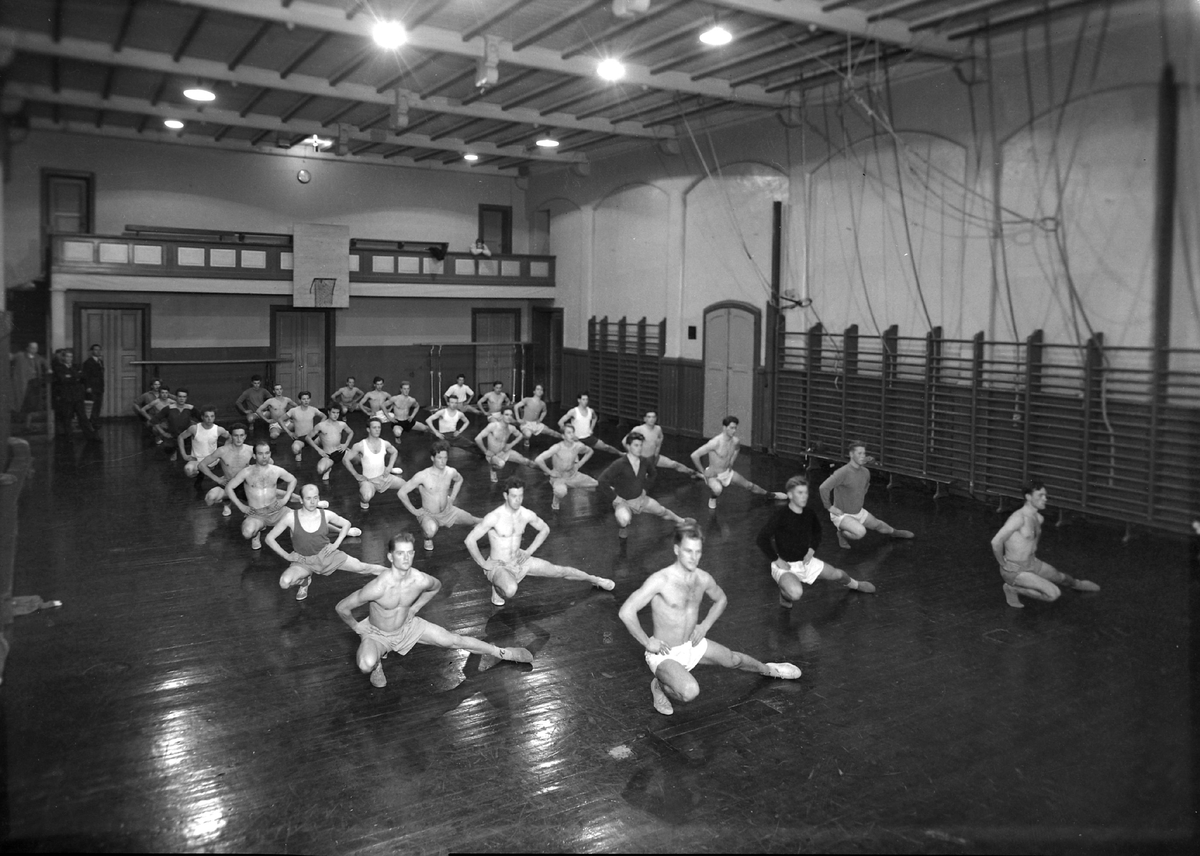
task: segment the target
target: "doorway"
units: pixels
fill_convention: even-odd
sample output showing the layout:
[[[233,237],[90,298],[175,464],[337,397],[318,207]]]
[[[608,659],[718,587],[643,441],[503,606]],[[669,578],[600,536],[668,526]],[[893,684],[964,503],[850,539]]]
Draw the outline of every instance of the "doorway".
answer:
[[[512,254],[512,206],[507,206],[480,204],[478,208],[478,237],[485,242],[493,252],[501,254]]]
[[[147,328],[149,317],[149,306],[145,304],[77,304],[74,340],[77,366],[87,358],[91,344],[99,344],[104,367],[105,389],[99,412],[100,418],[130,415],[132,406],[138,397],[148,386],[142,375],[144,369],[131,363],[146,359]]]
[[[726,302],[712,305],[706,309],[704,319],[704,353],[705,387],[703,429],[706,437],[712,437],[721,431],[721,420],[727,416],[736,416],[739,421],[739,433],[745,444],[750,445],[754,427],[754,379],[760,347],[760,312],[748,304]]]
[[[321,403],[327,400],[326,380],[327,376],[330,333],[329,311],[325,310],[301,310],[272,308],[272,349],[277,359],[281,360],[275,367],[275,382],[284,385],[284,394],[296,400],[298,391],[305,390],[311,392],[313,402]]]
[[[532,343],[528,366],[531,374],[528,393],[532,393],[535,384],[543,384],[547,403],[561,401],[561,388],[563,333],[563,308],[532,307],[531,334]]]
[[[521,392],[518,387],[518,367],[514,357],[521,330],[521,311],[517,309],[502,309],[494,310],[472,309],[472,340],[475,344],[475,380],[477,395],[489,390],[494,380],[503,382],[511,397]],[[485,343],[498,343],[491,346]]]

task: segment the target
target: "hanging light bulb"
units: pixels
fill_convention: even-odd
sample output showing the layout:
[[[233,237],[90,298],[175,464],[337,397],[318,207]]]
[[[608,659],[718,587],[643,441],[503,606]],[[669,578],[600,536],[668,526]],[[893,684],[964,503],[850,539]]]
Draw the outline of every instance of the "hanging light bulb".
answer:
[[[407,40],[407,34],[403,25],[397,21],[380,21],[374,27],[372,33],[375,42],[380,46],[386,49],[395,49],[405,44]]]
[[[179,130],[183,128],[185,124],[181,121],[176,119],[165,119],[164,122],[165,127],[174,130]]]
[[[621,62],[614,58],[609,57],[602,60],[597,66],[597,74],[603,79],[609,81],[615,81],[625,77],[625,67]]]
[[[714,23],[713,25],[701,33],[699,38],[702,43],[713,46],[719,46],[727,44],[732,41],[732,34],[718,23]]]

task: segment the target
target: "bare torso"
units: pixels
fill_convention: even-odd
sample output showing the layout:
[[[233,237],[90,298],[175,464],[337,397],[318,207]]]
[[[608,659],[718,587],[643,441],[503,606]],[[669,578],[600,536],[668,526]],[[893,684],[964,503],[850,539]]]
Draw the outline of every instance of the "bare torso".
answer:
[[[292,405],[291,401],[285,397],[273,397],[268,399],[264,402],[264,406],[268,409],[269,419],[274,420],[278,420],[284,417],[288,408]]]
[[[521,413],[521,423],[540,422],[547,409],[545,401],[534,396],[523,399],[520,403]]]
[[[397,395],[391,398],[389,402],[392,414],[397,421],[408,421],[414,416],[418,405],[416,399],[410,396],[401,395]]]
[[[491,560],[504,562],[512,559],[518,554],[526,525],[535,517],[534,513],[523,507],[514,512],[506,506],[502,506],[492,513],[492,525],[488,532]]]
[[[244,443],[241,447],[235,447],[231,442],[219,447],[216,453],[221,464],[223,474],[226,479],[231,478],[250,464],[253,456],[252,448]]]
[[[1007,559],[1017,562],[1021,562],[1031,558],[1035,555],[1043,521],[1043,516],[1034,509],[1022,508],[1017,510],[1010,519],[1021,518],[1020,528],[1009,536],[1004,545],[1004,554]]]
[[[334,422],[326,419],[315,427],[318,433],[318,443],[323,450],[328,453],[334,452],[340,447],[346,424],[341,421]]]
[[[496,421],[489,423],[484,432],[484,438],[489,454],[495,455],[503,451],[506,444],[511,435],[507,423]]]
[[[711,580],[710,574],[700,569],[690,572],[675,564],[655,574],[662,577],[662,583],[650,603],[653,625],[653,636],[673,647],[689,640],[698,622],[699,607]]]
[[[364,395],[363,399],[360,406],[368,410],[371,414],[375,414],[384,408],[391,396],[388,392],[381,390],[372,390]]]
[[[723,434],[715,438],[715,446],[709,450],[707,466],[711,473],[723,473],[731,468],[739,450],[740,442],[737,437],[729,438]]]
[[[424,510],[434,514],[443,512],[450,505],[449,498],[450,491],[456,471],[451,466],[439,471],[436,467],[428,467],[414,478],[418,485]]]
[[[289,411],[287,415],[293,420],[294,432],[302,438],[308,435],[312,432],[317,417],[322,416],[321,411],[311,406],[298,406]]]
[[[583,443],[575,442],[569,445],[565,442],[561,442],[552,447],[551,454],[552,470],[557,474],[563,477],[568,477],[573,475],[578,471],[580,451],[586,447]]]
[[[260,466],[256,464],[250,466],[243,483],[245,488],[249,506],[256,509],[268,508],[278,501],[277,484],[286,472],[276,465]]]
[[[412,567],[405,573],[392,568],[379,574],[363,591],[372,598],[369,603],[369,615],[370,623],[377,628],[386,632],[393,632],[400,629],[409,618],[412,605],[429,588],[429,578],[423,573]]]
[[[657,458],[659,454],[663,440],[663,432],[660,426],[649,427],[644,424],[637,428],[638,433],[642,434],[644,438],[641,456],[651,458]]]

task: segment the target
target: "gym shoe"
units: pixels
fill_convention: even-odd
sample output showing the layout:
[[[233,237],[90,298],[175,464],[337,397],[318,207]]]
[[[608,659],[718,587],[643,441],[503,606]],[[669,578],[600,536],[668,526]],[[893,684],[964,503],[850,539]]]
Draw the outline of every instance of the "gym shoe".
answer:
[[[1097,592],[1101,589],[1098,585],[1090,581],[1084,580],[1075,580],[1073,586],[1074,589],[1080,591]]]
[[[859,580],[855,590],[865,593],[875,593],[876,587],[870,582]]]
[[[223,504],[222,517],[228,517],[232,515],[231,507],[227,504]]]
[[[795,665],[788,663],[766,663],[769,677],[788,680],[793,680],[798,679],[801,675],[801,670]]]
[[[792,609],[793,605],[793,601],[783,594],[781,593],[779,597],[779,603],[780,607],[787,609]]]
[[[1024,606],[1020,601],[1016,588],[1005,582],[1002,587],[1007,603],[1010,607],[1017,608],[1023,608]]]
[[[294,457],[294,458],[296,462],[300,462],[302,459],[302,455],[297,453]]]
[[[347,537],[361,537],[363,531],[358,527],[351,526],[347,532]]]
[[[597,588],[604,591],[611,591],[615,589],[615,581],[605,578],[595,577],[592,583],[593,587]]]
[[[776,491],[770,494],[771,498],[778,501],[786,500],[788,498],[786,492]]]
[[[715,497],[710,497],[708,501],[708,507],[715,510],[717,507],[717,501]]]
[[[403,473],[403,469],[400,467],[392,467],[390,473],[396,475],[400,475]]]
[[[490,471],[490,481],[493,483],[498,483],[498,478],[497,472],[493,467]]]
[[[627,539],[628,535],[627,528],[620,528],[618,534],[621,540]]]
[[[372,686],[379,688],[386,686],[387,680],[382,668],[382,661],[380,661],[373,670],[370,675],[370,682]]]
[[[369,509],[369,504],[365,502],[360,501],[360,508],[364,511],[370,510]]]
[[[560,510],[560,502],[556,496],[552,501],[551,506],[551,510],[555,511]]]
[[[851,549],[851,545],[844,537],[839,530],[837,534],[837,539],[839,546],[843,549]]]
[[[322,509],[329,509],[329,502],[326,500],[319,500],[317,504],[317,508]]]
[[[430,539],[426,539],[423,546],[425,551],[430,552],[434,551],[434,542]]]
[[[500,595],[497,590],[493,587],[491,591],[491,601],[493,605],[500,606],[505,605],[505,598]]]
[[[308,595],[310,585],[312,580],[312,576],[309,576],[301,583],[297,590],[295,597],[296,601],[302,601],[306,599]]]
[[[156,445],[163,445],[164,442],[162,438],[158,438],[154,441]]]
[[[329,480],[330,475],[330,471],[326,470],[322,475],[322,480],[327,481]]]
[[[669,716],[674,713],[673,707],[670,701],[663,691],[660,683],[658,679],[654,678],[650,684],[654,709],[661,714]]]
[[[913,532],[906,530],[897,529],[892,532],[890,537],[898,539],[913,539],[915,536]]]
[[[512,648],[500,648],[500,655],[502,660],[513,662],[528,663],[532,663],[534,659],[533,654],[525,648],[516,647]]]
[[[256,533],[251,540],[250,545],[253,550],[259,550],[262,548],[261,539],[260,535]]]

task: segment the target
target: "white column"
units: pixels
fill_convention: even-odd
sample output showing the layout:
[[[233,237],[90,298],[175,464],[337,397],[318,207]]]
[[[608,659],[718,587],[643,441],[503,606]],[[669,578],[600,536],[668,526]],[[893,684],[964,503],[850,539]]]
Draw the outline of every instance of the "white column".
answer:
[[[667,187],[669,202],[666,242],[666,280],[665,284],[666,330],[665,357],[679,357],[683,350],[683,337],[686,331],[685,302],[685,287],[684,252],[686,221],[686,200],[683,183],[671,183]]]

